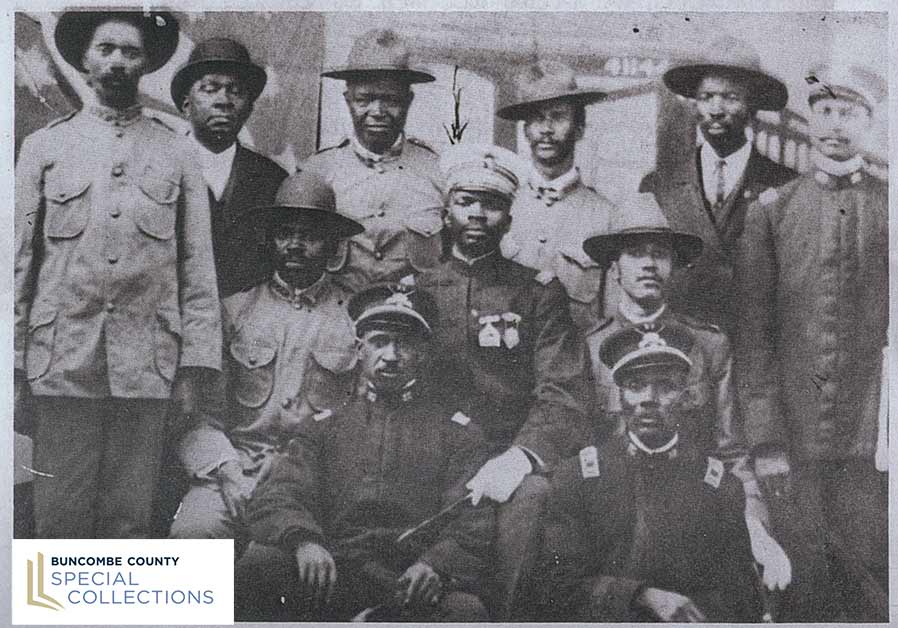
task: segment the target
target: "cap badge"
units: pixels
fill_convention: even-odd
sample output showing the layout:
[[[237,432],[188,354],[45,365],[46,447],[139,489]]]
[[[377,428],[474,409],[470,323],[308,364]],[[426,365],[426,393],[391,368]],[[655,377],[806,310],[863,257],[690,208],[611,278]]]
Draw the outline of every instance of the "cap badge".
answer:
[[[413,305],[407,294],[402,292],[396,292],[386,299],[385,302],[387,304],[410,309],[414,309]]]

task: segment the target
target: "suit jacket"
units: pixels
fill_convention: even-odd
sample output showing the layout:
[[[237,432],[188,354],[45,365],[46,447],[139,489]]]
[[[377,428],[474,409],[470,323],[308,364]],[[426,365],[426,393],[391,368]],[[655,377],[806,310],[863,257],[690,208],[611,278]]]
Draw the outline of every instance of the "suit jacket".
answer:
[[[753,148],[741,180],[727,198],[719,214],[722,218],[716,225],[710,214],[710,205],[704,195],[698,149],[694,153],[694,158],[678,165],[668,174],[655,171],[646,175],[640,186],[640,191],[653,193],[672,228],[699,236],[704,242],[703,254],[688,267],[676,270],[667,285],[667,301],[674,310],[719,325],[730,335],[734,334],[735,322],[733,274],[735,246],[743,231],[747,207],[763,191],[783,185],[797,176],[796,172],[765,157]]]
[[[48,125],[25,139],[16,170],[15,368],[25,368],[34,395],[168,399],[177,368],[189,366],[220,368],[221,324],[210,235],[209,208],[203,180],[189,144],[162,121],[137,109],[123,113],[95,107]]]
[[[238,143],[231,173],[221,199],[216,200],[212,192],[208,190],[211,217],[212,239],[220,298],[224,298],[258,283],[271,275],[271,264],[263,226],[250,221],[238,221],[239,217],[247,210],[272,204],[279,187],[287,175],[286,171],[266,157],[244,147]]]

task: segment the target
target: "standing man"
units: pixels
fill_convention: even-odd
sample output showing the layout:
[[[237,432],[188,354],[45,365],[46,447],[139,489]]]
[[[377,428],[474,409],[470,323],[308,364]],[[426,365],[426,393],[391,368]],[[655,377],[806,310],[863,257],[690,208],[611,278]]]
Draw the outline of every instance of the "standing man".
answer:
[[[301,164],[299,170],[317,173],[335,189],[338,211],[359,221],[366,231],[342,245],[331,267],[339,275],[338,282],[355,292],[373,282],[395,280],[435,264],[441,251],[440,230],[440,209],[442,202],[437,154],[423,142],[406,136],[404,130],[407,115],[414,97],[411,84],[435,81],[432,75],[409,66],[410,53],[404,40],[392,30],[372,30],[360,36],[351,49],[347,66],[323,73],[322,77],[344,80],[347,84],[344,94],[355,133],[337,145],[320,150]]]
[[[752,468],[736,402],[733,378],[733,360],[728,337],[719,327],[673,311],[666,302],[666,284],[673,271],[701,255],[702,241],[694,235],[672,231],[652,195],[640,194],[634,202],[615,215],[610,232],[588,238],[582,247],[601,268],[610,268],[609,278],[618,284],[619,302],[613,315],[608,317],[586,337],[597,389],[597,406],[611,416],[621,417],[622,392],[612,370],[602,359],[602,346],[620,330],[640,325],[668,326],[674,325],[687,331],[691,337],[686,387],[679,402],[680,424],[677,431],[689,438],[690,443],[721,461],[727,469],[742,481],[746,496],[746,515],[755,559],[764,567],[764,579],[771,589],[787,587],[790,579],[790,563],[778,545],[772,542],[766,531],[769,521],[769,513]],[[615,428],[624,427],[621,420]]]
[[[290,411],[297,403],[309,359],[327,368],[338,368],[353,355],[353,331],[344,306],[349,296],[335,284],[325,268],[340,240],[362,232],[360,224],[337,213],[332,189],[314,175],[305,173],[289,180],[277,193],[276,205],[244,212],[243,221],[261,222],[268,239],[274,271],[267,281],[222,300],[224,369],[202,409],[202,421],[182,438],[180,457],[193,485],[183,500],[171,530],[172,538],[239,538],[246,536],[244,510],[260,476],[267,472],[272,459],[299,427]]]
[[[602,270],[585,254],[581,246],[584,233],[600,233],[606,229],[613,207],[610,201],[582,182],[579,170],[574,164],[576,144],[583,138],[586,121],[586,106],[604,98],[604,93],[579,89],[573,70],[564,64],[551,61],[539,61],[527,67],[517,76],[515,101],[497,111],[499,118],[524,121],[524,133],[531,153],[531,167],[512,207],[513,223],[502,243],[502,252],[509,259],[559,279],[568,294],[571,315],[579,330],[585,331],[595,325],[603,314],[604,283]]]
[[[483,621],[487,619],[479,594],[488,564],[495,523],[492,506],[467,504],[464,485],[486,457],[485,443],[479,427],[448,398],[430,366],[433,361],[432,327],[436,316],[432,297],[421,291],[383,283],[355,295],[347,305],[355,326],[357,362],[324,387],[308,386],[296,411],[296,434],[286,454],[277,458],[250,505],[250,520],[254,541],[236,568],[237,620],[276,621],[348,620],[357,615],[380,621]],[[402,533],[436,514],[433,523],[407,536]]]
[[[737,338],[737,372],[748,440],[754,451],[758,478],[770,493],[775,516],[780,505],[782,525],[797,565],[796,591],[789,608],[791,621],[830,621],[836,619],[885,622],[888,616],[887,391],[883,359],[889,319],[888,195],[884,174],[861,157],[860,148],[870,126],[874,107],[885,99],[885,82],[867,69],[851,66],[809,71],[809,120],[813,170],[780,189],[765,193],[749,211],[735,275],[741,292]],[[830,575],[826,551],[835,552],[841,575]]]
[[[675,310],[718,325],[732,336],[735,322],[733,270],[735,246],[742,233],[747,207],[764,190],[782,185],[797,176],[795,172],[763,156],[753,147],[751,121],[758,110],[781,111],[787,103],[788,93],[783,82],[761,71],[759,54],[747,44],[731,37],[725,37],[711,44],[712,58],[707,61],[673,67],[663,75],[664,84],[672,91],[695,102],[702,142],[688,160],[676,166],[668,174],[656,170],[644,178],[639,191],[654,193],[672,228],[699,236],[705,244],[703,253],[691,267],[682,269],[671,278],[668,299]]]
[[[517,185],[518,156],[502,148],[456,145],[441,160],[447,193],[444,223],[450,249],[440,265],[419,275],[418,284],[436,297],[440,319],[435,329],[435,361],[446,395],[461,398],[464,411],[480,418],[493,457],[468,484],[476,505],[483,496],[504,505],[498,512],[498,559],[495,571],[494,617],[509,620],[519,578],[526,570],[540,526],[539,515],[547,483],[537,473],[583,444],[589,433],[584,410],[587,395],[585,349],[569,314],[567,296],[559,280],[502,257],[499,246],[511,223],[510,211]]]
[[[542,559],[540,599],[543,620],[587,622],[750,622],[760,620],[746,524],[742,514],[744,503],[739,481],[722,471],[722,460],[708,455],[702,443],[694,441],[694,434],[681,428],[690,420],[684,415],[682,401],[688,394],[692,337],[688,330],[670,322],[629,327],[611,334],[601,345],[601,358],[619,388],[624,428],[598,446],[592,444],[559,464],[552,478]]]
[[[287,173],[271,160],[243,146],[237,139],[267,81],[266,70],[251,61],[248,51],[241,43],[228,38],[213,38],[201,42],[194,48],[188,60],[173,77],[170,90],[173,102],[191,123],[191,135],[207,186],[211,214],[212,238],[220,298],[225,298],[270,276],[263,232],[251,221],[239,219],[242,213],[252,208],[270,205]]]
[[[97,101],[25,139],[16,173],[15,386],[17,402],[29,394],[37,425],[33,465],[42,473],[35,478],[35,520],[39,538],[146,537],[170,397],[177,402],[173,418],[194,412],[197,390],[208,371],[219,370],[221,333],[207,199],[201,174],[190,157],[191,146],[161,121],[144,113],[137,100],[139,78],[163,66],[177,47],[178,24],[170,13],[112,12],[67,12],[59,19],[54,37],[62,58],[85,74]]]

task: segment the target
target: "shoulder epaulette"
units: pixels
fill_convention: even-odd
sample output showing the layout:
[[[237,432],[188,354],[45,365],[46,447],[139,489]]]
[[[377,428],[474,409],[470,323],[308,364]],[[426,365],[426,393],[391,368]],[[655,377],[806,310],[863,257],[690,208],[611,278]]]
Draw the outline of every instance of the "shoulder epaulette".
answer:
[[[715,324],[686,314],[676,313],[674,316],[684,324],[690,327],[698,330],[709,331],[717,333],[724,333],[721,327]]]
[[[596,478],[600,476],[600,472],[598,456],[598,449],[594,446],[589,446],[580,450],[579,455],[581,475],[582,479]]]
[[[450,420],[455,423],[464,427],[466,427],[471,422],[471,418],[462,412],[458,411],[451,416]]]
[[[779,193],[776,188],[770,187],[772,188],[768,188],[759,194],[758,198],[759,202],[763,205],[770,205],[776,202],[779,198]]]
[[[77,110],[71,112],[53,120],[48,123],[44,128],[48,129],[58,125],[73,118],[78,112]]]
[[[436,155],[437,151],[432,147],[424,141],[417,138],[411,137],[407,137],[406,140],[410,143],[416,146],[423,148]]]
[[[348,146],[350,142],[350,138],[345,138],[337,144],[318,149],[315,154],[320,154],[334,149],[341,148]]]
[[[177,130],[172,126],[165,121],[159,116],[145,110],[144,113],[144,117],[148,119],[169,131],[173,133],[178,134]]]
[[[725,468],[723,462],[719,459],[708,456],[708,464],[703,481],[716,490],[720,485],[725,473]]]
[[[329,408],[325,408],[317,411],[312,415],[313,421],[319,422],[326,419],[331,417],[333,415],[333,411]]]

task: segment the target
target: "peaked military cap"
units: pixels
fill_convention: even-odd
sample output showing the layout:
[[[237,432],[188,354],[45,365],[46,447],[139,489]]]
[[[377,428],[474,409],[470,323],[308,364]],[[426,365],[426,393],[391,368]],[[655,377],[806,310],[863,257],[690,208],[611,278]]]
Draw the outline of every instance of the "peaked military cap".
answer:
[[[518,155],[504,148],[490,145],[456,144],[441,153],[440,167],[445,179],[445,189],[447,193],[460,189],[493,193],[511,199],[515,196],[519,183],[519,173],[524,172],[525,166]]]
[[[806,77],[809,88],[808,103],[812,105],[817,99],[830,97],[845,98],[859,102],[871,110],[885,100],[887,95],[887,85],[883,78],[871,70],[857,65],[849,64],[828,64],[811,69]]]
[[[759,53],[748,43],[731,36],[724,36],[712,42],[707,49],[716,53],[715,57],[711,57],[673,67],[664,73],[663,80],[666,86],[675,93],[688,98],[695,98],[697,89],[702,80],[710,74],[721,74],[734,77],[747,84],[749,99],[759,109],[773,111],[783,110],[788,100],[788,92],[784,83],[770,74],[763,71]]]
[[[115,10],[117,11],[68,11],[62,14],[55,27],[54,38],[56,46],[64,60],[81,72],[86,72],[83,63],[83,56],[98,26],[109,21],[122,21],[135,25],[143,34],[143,46],[147,59],[146,73],[154,72],[166,64],[177,48],[179,37],[179,28],[177,20],[171,13],[162,11],[143,12],[139,11]]]
[[[241,221],[255,221],[262,220],[270,224],[280,221],[298,219],[307,220],[311,226],[319,229],[329,236],[336,239],[347,238],[363,232],[364,228],[361,224],[337,212],[335,195],[331,186],[319,176],[310,172],[303,171],[285,179],[277,192],[274,205],[254,208],[242,213],[240,217]]]
[[[355,325],[356,335],[360,337],[373,327],[383,329],[397,329],[403,331],[418,331],[430,336],[436,320],[437,309],[435,301],[430,294],[416,287],[413,277],[409,276],[397,283],[386,283],[376,284],[353,295],[348,304],[348,312]]]
[[[698,236],[672,230],[652,194],[641,193],[632,197],[612,213],[609,232],[588,237],[583,244],[583,250],[602,267],[608,267],[620,254],[621,250],[632,243],[651,237],[669,240],[679,263],[687,264],[700,255],[703,247],[703,242]]]
[[[515,94],[512,102],[499,109],[496,113],[499,117],[512,120],[525,119],[535,107],[553,101],[564,101],[582,105],[588,105],[602,100],[607,96],[604,92],[580,89],[576,81],[574,70],[565,64],[550,60],[538,60],[522,69],[515,78]]]
[[[688,356],[694,343],[691,333],[683,326],[670,323],[664,324],[648,324],[626,327],[609,336],[600,346],[599,355],[602,362],[610,369],[615,383],[619,385],[630,375],[649,368],[660,368],[689,371],[693,363]]]
[[[227,38],[212,38],[200,42],[192,51],[187,62],[178,69],[171,82],[170,93],[175,106],[180,110],[185,96],[194,82],[207,73],[223,71],[236,74],[247,87],[251,101],[255,101],[262,92],[267,81],[267,74],[262,67],[252,62],[247,48],[238,41]]]
[[[407,83],[421,83],[435,81],[434,76],[422,70],[410,66],[411,53],[404,39],[395,31],[388,29],[375,29],[362,34],[354,43],[350,51],[346,65],[323,72],[322,77],[346,80],[360,80],[369,79],[375,75],[399,79]]]

